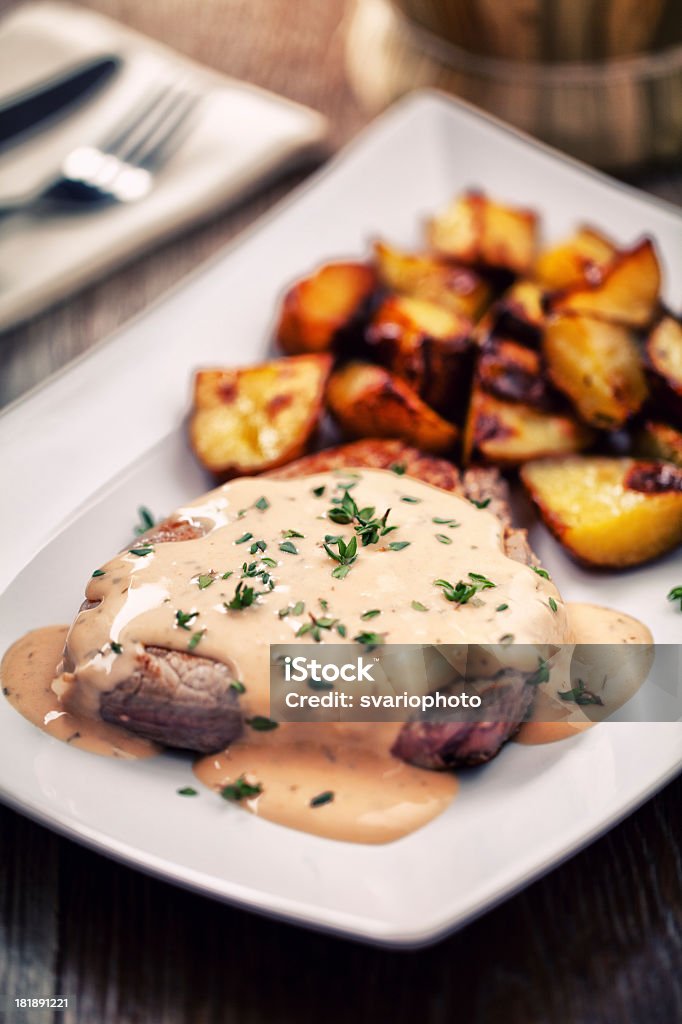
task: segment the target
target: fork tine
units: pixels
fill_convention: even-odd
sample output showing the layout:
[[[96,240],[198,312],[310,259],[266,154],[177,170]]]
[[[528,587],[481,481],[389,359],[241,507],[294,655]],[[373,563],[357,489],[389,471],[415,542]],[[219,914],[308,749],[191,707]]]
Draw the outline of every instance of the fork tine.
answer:
[[[126,144],[139,130],[158,105],[167,95],[172,87],[169,83],[162,83],[155,86],[141,106],[132,112],[127,112],[106,136],[99,141],[98,148],[104,152],[119,156],[120,151]]]
[[[128,162],[137,166],[150,167],[167,157],[170,151],[177,146],[181,136],[181,129],[186,125],[191,114],[196,108],[201,98],[198,94],[185,92],[178,95],[173,106],[165,112],[156,125],[145,138],[128,157]]]

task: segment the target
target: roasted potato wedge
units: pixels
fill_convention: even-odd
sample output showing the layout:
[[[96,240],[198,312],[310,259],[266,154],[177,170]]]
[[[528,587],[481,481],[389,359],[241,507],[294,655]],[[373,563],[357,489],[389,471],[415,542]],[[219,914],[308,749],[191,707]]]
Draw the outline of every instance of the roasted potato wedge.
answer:
[[[682,322],[670,316],[666,316],[659,323],[649,336],[645,346],[649,377],[657,407],[661,406],[677,424],[682,426]]]
[[[662,462],[639,462],[633,459],[595,456],[579,456],[560,459],[547,459],[530,462],[521,469],[521,478],[547,527],[575,558],[590,566],[609,568],[625,568],[649,561],[669,551],[682,542],[682,470]]]
[[[334,372],[330,379],[327,394],[328,405],[346,437],[391,437],[403,440],[426,452],[438,453],[449,451],[454,445],[458,436],[457,427],[445,420],[421,400],[419,396],[403,381],[380,366],[359,362],[352,362]]]
[[[356,320],[376,285],[376,274],[371,266],[358,262],[340,262],[324,265],[311,275],[296,282],[284,296],[275,338],[283,352],[291,355],[323,352],[331,349],[345,332],[353,332]]]
[[[492,336],[481,348],[477,364],[477,381],[484,390],[496,397],[505,401],[519,402],[543,409],[550,409],[556,401],[556,394],[551,387],[546,377],[541,356],[537,351],[510,339]]]
[[[457,265],[428,253],[409,253],[390,246],[378,240],[374,245],[375,262],[380,283],[390,290],[400,294],[430,301],[475,321],[481,314],[491,299],[491,285],[472,268]]]
[[[540,343],[545,319],[543,304],[544,292],[540,285],[533,281],[523,279],[514,283],[486,313],[475,328],[474,336],[480,345],[490,338],[498,336],[514,339],[530,347],[538,347]]]
[[[208,470],[221,477],[252,475],[281,465],[303,454],[316,428],[323,405],[325,388],[332,364],[331,355],[319,354],[286,358],[240,369],[212,369],[198,371],[195,377],[193,407],[189,427],[190,442],[198,459]]]
[[[375,313],[367,329],[366,337],[369,347],[376,352],[379,361],[413,388],[428,405],[450,420],[462,419],[471,379],[474,346],[471,340],[472,323],[468,318],[427,301],[400,295],[388,296]]]
[[[635,451],[640,455],[650,459],[670,462],[682,468],[682,432],[667,424],[651,421],[647,421],[635,437]]]
[[[487,392],[478,383],[473,387],[463,442],[463,458],[465,465],[475,460],[502,466],[512,466],[549,454],[561,454],[579,451],[591,444],[594,436],[592,431],[564,412],[544,411],[522,403],[503,401]]]
[[[455,199],[445,212],[427,223],[427,236],[430,246],[441,255],[468,264],[477,264],[510,271],[515,274],[525,276],[531,271],[535,258],[538,219],[533,211],[507,206],[494,202],[482,193],[471,191]]]
[[[559,315],[549,320],[543,337],[543,349],[549,374],[555,386],[569,397],[581,418],[591,425],[606,429],[613,429],[623,425],[643,405],[648,393],[642,358],[630,329],[623,325],[582,315]]]
[[[604,271],[616,256],[616,248],[606,237],[597,231],[588,227],[581,227],[572,237],[561,243],[542,252],[538,258],[535,269],[535,278],[547,290],[559,290],[583,284],[595,284],[600,281]]]
[[[643,328],[651,323],[659,307],[659,295],[661,284],[661,271],[655,249],[650,239],[645,239],[631,249],[619,253],[605,270],[600,280],[595,283],[578,284],[555,294],[550,301],[552,310],[558,312],[575,312],[602,318],[633,327]]]

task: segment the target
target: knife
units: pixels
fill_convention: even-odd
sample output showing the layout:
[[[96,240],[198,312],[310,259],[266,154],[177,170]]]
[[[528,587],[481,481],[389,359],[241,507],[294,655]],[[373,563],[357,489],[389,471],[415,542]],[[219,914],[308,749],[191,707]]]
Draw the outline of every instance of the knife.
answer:
[[[105,84],[119,67],[121,61],[113,55],[95,59],[70,70],[8,100],[4,105],[0,105],[0,148],[18,136],[26,134],[48,119],[64,112]]]

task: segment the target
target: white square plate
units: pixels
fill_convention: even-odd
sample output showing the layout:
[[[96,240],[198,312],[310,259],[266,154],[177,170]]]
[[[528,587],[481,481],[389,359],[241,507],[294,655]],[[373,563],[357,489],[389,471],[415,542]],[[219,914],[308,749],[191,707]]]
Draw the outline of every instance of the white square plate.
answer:
[[[414,96],[390,111],[334,162],[232,248],[111,339],[0,417],[0,477],[4,482],[0,584],[9,586],[0,602],[0,651],[28,628],[71,619],[91,569],[128,541],[137,505],[144,502],[160,515],[208,486],[186,449],[182,420],[187,408],[191,370],[198,365],[249,363],[267,352],[275,302],[284,285],[322,260],[365,252],[368,238],[382,234],[398,243],[416,243],[422,218],[464,188],[476,185],[503,199],[539,209],[549,238],[556,238],[580,221],[592,222],[625,244],[645,232],[654,234],[663,258],[668,302],[678,307],[682,300],[682,218],[676,211],[561,157],[455,102],[429,93]],[[171,754],[141,763],[117,763],[68,748],[31,727],[3,701],[0,705],[0,791],[7,802],[47,825],[144,870],[261,912],[379,943],[413,945],[429,941],[469,919],[566,857],[622,817],[678,771],[682,760],[682,724],[604,724],[570,741],[546,747],[507,746],[491,765],[462,775],[462,793],[444,815],[410,837],[382,847],[355,846],[293,832],[250,816],[205,793],[195,800],[179,799],[175,790],[191,780],[189,759]],[[681,619],[664,595],[682,580],[681,552],[649,567],[615,576],[587,574],[569,562],[539,526],[533,540],[566,598],[611,604],[646,619],[660,642],[679,642]]]

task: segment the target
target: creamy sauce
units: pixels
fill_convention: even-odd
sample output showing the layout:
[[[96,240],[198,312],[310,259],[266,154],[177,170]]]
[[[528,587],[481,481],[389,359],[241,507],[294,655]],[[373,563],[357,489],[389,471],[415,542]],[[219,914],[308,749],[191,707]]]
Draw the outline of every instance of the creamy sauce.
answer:
[[[366,843],[386,843],[420,828],[446,808],[456,794],[458,783],[454,773],[430,771],[414,767],[392,756],[389,750],[400,728],[400,724],[299,724],[283,724],[273,732],[235,743],[224,753],[208,756],[196,762],[195,773],[201,782],[217,790],[242,778],[262,785],[262,794],[241,802],[247,809],[268,820],[299,830],[339,840]],[[310,802],[330,792],[332,799],[316,807]]]
[[[11,705],[27,719],[46,733],[73,746],[98,754],[127,759],[145,758],[157,753],[159,749],[155,744],[99,719],[75,714],[67,711],[53,686],[57,667],[61,659],[68,626],[52,626],[32,631],[15,643],[4,656],[0,672],[4,693]]]
[[[571,631],[576,645],[572,652],[569,676],[552,680],[553,693],[576,685],[579,677],[587,689],[603,700],[603,704],[589,704],[580,706],[555,699],[551,693],[544,692],[537,695],[531,720],[524,724],[515,737],[518,742],[529,745],[543,744],[573,737],[589,728],[629,700],[647,678],[653,661],[653,637],[647,626],[629,615],[593,604],[568,602],[567,607]],[[623,645],[623,657],[618,657],[616,645]],[[631,645],[637,645],[634,654]]]
[[[63,626],[36,631],[14,644],[2,663],[3,682],[9,701],[28,719],[55,737],[90,751],[122,757],[147,757],[158,748],[98,718],[100,696],[130,676],[146,646],[155,645],[222,661],[246,688],[240,700],[247,717],[269,714],[270,643],[316,643],[311,633],[295,636],[311,615],[344,625],[345,636],[325,627],[322,642],[343,643],[368,630],[381,634],[386,642],[434,645],[473,643],[495,645],[506,637],[515,644],[646,643],[651,634],[635,620],[604,609],[565,605],[552,582],[505,556],[501,524],[492,514],[438,488],[382,470],[320,474],[297,480],[242,479],[226,484],[180,510],[178,519],[204,527],[204,535],[192,540],[151,544],[141,541],[97,570],[85,592],[90,606],[79,613],[68,633]],[[251,729],[225,752],[201,758],[194,767],[199,780],[217,791],[244,779],[263,789],[239,804],[270,821],[337,839],[369,843],[389,842],[422,826],[447,807],[458,789],[455,775],[412,767],[389,754],[400,723],[284,724],[264,734]],[[348,483],[358,507],[374,506],[379,519],[389,507],[388,525],[398,527],[368,546],[361,546],[346,578],[331,575],[337,564],[323,547],[326,535],[351,540],[354,526],[335,522],[327,516]],[[582,713],[562,706],[551,721],[527,722],[519,736],[520,743],[536,743],[571,735],[590,724]],[[434,579],[468,582],[473,571],[496,584],[463,605],[446,601]],[[237,586],[255,588],[252,603],[236,608]],[[369,623],[360,618],[367,609],[381,610]],[[254,565],[256,575],[243,575],[243,564]],[[65,665],[58,669],[66,636]]]

